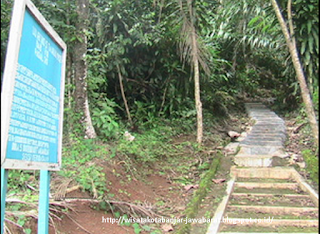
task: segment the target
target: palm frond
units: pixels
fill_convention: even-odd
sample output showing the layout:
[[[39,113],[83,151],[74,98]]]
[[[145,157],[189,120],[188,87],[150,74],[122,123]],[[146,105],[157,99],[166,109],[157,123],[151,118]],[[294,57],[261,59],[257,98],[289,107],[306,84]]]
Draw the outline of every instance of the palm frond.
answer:
[[[197,33],[195,22],[196,22],[195,15],[195,10],[192,4],[193,0],[177,0],[178,8],[176,13],[179,13],[179,17],[176,18],[176,22],[180,27],[180,38],[178,46],[179,51],[181,60],[188,63],[192,66],[192,61],[196,57],[206,74],[210,74],[210,70],[208,64],[208,53],[201,41],[200,37]]]

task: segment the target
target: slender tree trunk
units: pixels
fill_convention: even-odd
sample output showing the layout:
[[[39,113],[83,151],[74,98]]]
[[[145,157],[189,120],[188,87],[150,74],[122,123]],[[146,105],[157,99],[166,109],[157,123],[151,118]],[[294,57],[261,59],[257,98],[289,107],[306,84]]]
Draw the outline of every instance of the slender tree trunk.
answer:
[[[169,77],[166,82],[164,91],[162,97],[162,101],[158,116],[160,116],[163,110],[165,104],[167,91],[168,90],[171,78],[171,74],[169,74]]]
[[[68,110],[72,110],[72,99],[73,95],[71,87],[72,87],[73,79],[73,66],[71,53],[68,53],[68,56],[66,66],[67,73],[66,74],[67,82],[66,87],[67,97],[67,101],[66,105],[68,109]],[[68,125],[67,128],[68,133],[71,133],[73,128],[72,126],[73,126],[72,116],[68,115],[66,116]],[[70,134],[69,135],[70,137]]]
[[[317,146],[319,146],[319,130],[317,121],[311,97],[301,63],[299,59],[297,47],[294,39],[293,32],[290,33],[287,25],[281,12],[278,4],[276,0],[271,0],[272,5],[274,9],[279,22],[287,44],[291,57],[295,70],[298,82],[300,87],[302,99],[305,105],[306,111],[315,141]],[[291,19],[291,4],[288,4],[289,25],[291,30],[293,30]]]
[[[199,66],[199,62],[197,54],[197,43],[196,38],[195,29],[196,28],[192,27],[192,32],[193,56],[194,75],[195,93],[195,101],[197,116],[197,140],[198,144],[202,144],[203,134],[203,122],[202,109],[202,105],[200,93],[200,83]]]
[[[75,46],[75,56],[74,60],[75,72],[74,71],[75,79],[75,106],[76,110],[80,115],[80,121],[84,128],[84,137],[91,139],[96,137],[96,133],[93,127],[90,114],[89,107],[87,91],[87,64],[85,58],[87,51],[87,38],[86,34],[88,26],[87,27],[88,19],[88,10],[89,4],[88,0],[77,0],[77,9],[78,19],[76,25],[77,30],[78,34],[78,40]]]
[[[122,77],[119,65],[117,65],[117,68],[119,80],[120,88],[121,92],[125,107],[129,123],[132,125],[133,123],[132,124],[132,119],[130,113],[127,101],[124,90],[123,83],[123,77]]]
[[[202,66],[206,72],[206,63],[201,59],[201,52],[199,46],[195,25],[196,18],[195,13],[196,9],[194,5],[194,0],[188,0],[184,1],[180,0],[177,1],[180,8],[181,15],[183,19],[182,26],[181,34],[182,34],[181,38],[180,38],[182,42],[180,46],[181,57],[185,60],[185,53],[189,53],[191,50],[191,54],[190,56],[193,70],[194,74],[194,84],[195,104],[197,115],[197,141],[200,146],[202,144],[203,136],[203,123],[202,106],[200,92],[200,82],[199,65],[203,65]],[[188,11],[189,16],[188,17],[185,11],[186,6]]]

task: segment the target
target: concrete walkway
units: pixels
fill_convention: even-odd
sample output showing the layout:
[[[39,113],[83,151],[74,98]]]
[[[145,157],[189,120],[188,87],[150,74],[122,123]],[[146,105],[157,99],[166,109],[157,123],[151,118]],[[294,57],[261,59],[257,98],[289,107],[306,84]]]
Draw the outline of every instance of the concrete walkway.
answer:
[[[239,166],[264,167],[268,167],[272,165],[272,157],[276,156],[279,157],[286,157],[287,155],[285,152],[284,145],[286,138],[286,133],[285,122],[278,116],[274,112],[270,110],[264,105],[260,103],[248,103],[244,105],[249,115],[255,122],[247,136],[244,140],[240,142],[240,150],[235,157],[235,164]]]
[[[240,150],[234,157],[235,166],[232,167],[230,172],[231,178],[227,183],[226,196],[222,199],[208,228],[207,234],[256,233],[302,233],[306,232],[311,233],[318,233],[319,229],[318,224],[318,194],[313,190],[293,167],[272,167],[272,159],[275,157],[287,157],[285,150],[286,132],[285,123],[282,119],[264,105],[260,103],[248,103],[244,105],[249,115],[255,122],[245,138],[239,144]]]

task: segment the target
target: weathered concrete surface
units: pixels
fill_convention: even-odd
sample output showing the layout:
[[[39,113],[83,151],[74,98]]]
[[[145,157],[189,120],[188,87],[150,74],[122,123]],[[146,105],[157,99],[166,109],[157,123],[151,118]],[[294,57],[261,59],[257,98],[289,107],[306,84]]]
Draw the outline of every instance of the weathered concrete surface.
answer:
[[[241,141],[234,143],[230,143],[225,149],[225,155],[234,155],[234,162],[237,166],[231,167],[230,175],[231,179],[228,183],[226,195],[218,207],[216,212],[207,230],[207,234],[243,234],[248,232],[220,232],[227,225],[252,226],[268,227],[271,223],[248,224],[240,223],[236,221],[246,219],[246,215],[240,217],[246,213],[261,213],[267,216],[278,215],[294,215],[295,219],[273,219],[272,225],[276,227],[284,226],[306,228],[304,227],[318,228],[319,221],[316,215],[313,219],[299,219],[300,216],[304,218],[305,213],[318,213],[319,201],[318,195],[311,187],[293,167],[279,167],[275,166],[278,159],[287,157],[285,150],[286,130],[284,121],[273,112],[267,109],[263,104],[257,103],[247,103],[246,109],[250,117],[256,121],[247,134],[242,135]],[[275,197],[287,198],[294,197],[299,200],[308,199],[308,203],[302,207],[296,206],[296,201],[292,201],[289,206],[277,205],[266,205],[257,201],[252,204],[248,203],[248,196],[261,196],[272,199]],[[233,211],[232,217],[228,217],[230,222],[224,222],[226,210]],[[236,195],[238,202],[232,203]],[[221,222],[224,226],[220,229]],[[274,181],[271,179],[276,179],[281,181]],[[286,193],[281,192],[284,188]]]
[[[251,129],[246,138],[243,139],[239,144],[240,149],[238,153],[234,159],[235,164],[239,166],[260,167],[270,167],[272,164],[272,159],[274,156],[281,157],[287,157],[287,154],[285,152],[284,146],[286,139],[286,130],[285,123],[277,114],[270,110],[264,105],[260,103],[245,103],[246,110],[251,118],[255,120],[255,124],[251,128]]]
[[[243,234],[248,232],[219,232],[220,224],[224,223],[228,225],[234,223],[240,226],[243,224],[236,222],[236,220],[244,220],[247,218],[237,217],[231,217],[225,216],[225,210],[234,211],[241,210],[245,214],[246,212],[255,213],[265,213],[266,217],[274,215],[289,215],[302,216],[306,213],[317,213],[319,204],[318,201],[318,194],[310,187],[296,170],[292,167],[267,167],[263,168],[251,167],[241,168],[233,166],[230,171],[231,180],[228,183],[226,195],[220,204],[213,218],[207,231],[207,234],[229,234],[234,233]],[[293,204],[289,206],[285,206],[253,204],[230,204],[229,200],[236,196],[238,199],[242,197],[246,199],[253,196],[261,196],[274,198],[275,196],[288,197],[294,197],[297,199],[306,199],[310,198],[314,204],[300,207]],[[311,219],[284,219],[273,219],[272,225],[277,226],[306,227],[318,227],[319,220],[317,218]],[[269,189],[289,189],[297,192],[292,194],[285,194],[276,192],[263,194],[259,193],[237,193],[233,191],[237,188],[245,188],[250,190],[260,188]],[[262,182],[254,182],[249,179],[264,179],[278,179],[286,181],[270,182],[266,181]],[[270,225],[270,223],[262,223],[257,225],[261,227]],[[307,194],[300,194],[300,189]],[[225,222],[226,217],[231,222]],[[242,180],[245,178],[249,180],[249,181]],[[236,181],[241,178],[241,182]]]

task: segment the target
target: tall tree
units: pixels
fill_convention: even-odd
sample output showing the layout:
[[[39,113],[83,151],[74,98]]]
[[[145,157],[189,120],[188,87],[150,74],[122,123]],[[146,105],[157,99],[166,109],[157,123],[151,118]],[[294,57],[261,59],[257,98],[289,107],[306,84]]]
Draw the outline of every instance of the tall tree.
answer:
[[[180,11],[181,30],[180,37],[180,49],[181,57],[185,60],[189,60],[192,66],[193,70],[194,82],[194,86],[195,104],[197,116],[197,140],[198,144],[201,144],[203,139],[203,126],[202,105],[200,91],[200,64],[208,73],[208,67],[205,62],[203,50],[201,48],[198,37],[196,27],[196,19],[197,21],[195,2],[194,0],[178,0],[179,7]]]
[[[288,0],[287,10],[288,12],[287,24],[282,14],[279,6],[276,0],[271,0],[272,5],[274,9],[280,25],[287,44],[294,67],[299,84],[303,101],[305,105],[306,111],[316,144],[319,145],[319,136],[318,138],[319,132],[318,125],[314,109],[313,104],[304,73],[303,68],[299,59],[298,50],[296,44],[294,33],[294,29],[292,21],[291,4],[291,0]]]
[[[77,0],[77,13],[78,19],[76,25],[77,30],[78,34],[77,37],[77,41],[74,47],[74,69],[75,91],[75,109],[78,113],[80,118],[80,122],[84,129],[84,137],[91,139],[96,137],[96,133],[94,128],[92,124],[89,106],[87,88],[87,65],[86,61],[87,47],[88,19],[89,5],[89,0]]]

